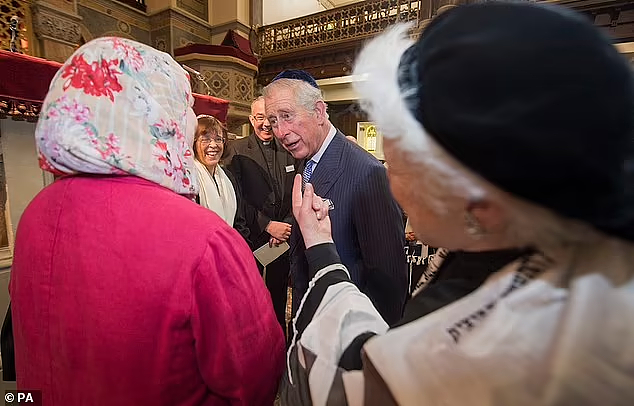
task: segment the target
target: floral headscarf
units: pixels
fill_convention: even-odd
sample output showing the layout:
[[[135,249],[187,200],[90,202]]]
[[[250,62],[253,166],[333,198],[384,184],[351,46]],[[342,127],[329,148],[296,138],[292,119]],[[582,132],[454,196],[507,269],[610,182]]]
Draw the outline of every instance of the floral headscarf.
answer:
[[[145,45],[122,38],[107,37],[94,40],[79,48],[57,72],[50,85],[35,133],[41,168],[57,174],[72,174],[76,173],[134,175],[155,182],[180,194],[198,194],[191,147],[197,122],[192,109],[193,99],[188,76],[182,67],[167,54]]]

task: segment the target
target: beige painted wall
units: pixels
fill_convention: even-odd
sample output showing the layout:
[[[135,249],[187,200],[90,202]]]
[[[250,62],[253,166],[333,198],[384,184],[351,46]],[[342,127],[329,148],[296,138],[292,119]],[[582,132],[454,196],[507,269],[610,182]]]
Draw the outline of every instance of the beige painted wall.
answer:
[[[6,119],[0,121],[0,135],[2,143],[10,211],[10,217],[14,234],[22,214],[24,210],[33,198],[44,187],[44,175],[38,164],[34,135],[35,123],[20,122]]]
[[[322,91],[325,101],[330,102],[353,101],[358,99],[358,95],[355,91],[352,84],[358,78],[354,76],[351,75],[347,76],[323,79],[317,80],[317,83]]]
[[[151,14],[157,11],[165,9],[171,6],[175,6],[176,2],[175,0],[145,0],[148,14]]]
[[[319,12],[324,10],[325,8],[315,0],[263,0],[263,24],[267,25]]]
[[[211,15],[211,25],[213,26],[237,20],[238,10],[238,2],[241,0],[210,0],[210,9],[214,9]]]
[[[616,44],[617,49],[624,55],[625,55],[632,64],[634,64],[634,42],[626,42],[628,43],[624,43]]]
[[[250,0],[236,0],[237,4],[237,20],[246,25],[250,26]]]
[[[34,136],[35,124],[4,119],[0,121],[0,134],[2,145],[6,177],[8,188],[8,200],[11,223],[14,234],[22,214],[33,198],[44,186],[44,175],[38,165]],[[0,318],[0,323],[4,322],[4,317],[9,302],[8,285],[10,274],[10,268],[0,269]],[[3,382],[4,389],[9,389],[12,387]]]

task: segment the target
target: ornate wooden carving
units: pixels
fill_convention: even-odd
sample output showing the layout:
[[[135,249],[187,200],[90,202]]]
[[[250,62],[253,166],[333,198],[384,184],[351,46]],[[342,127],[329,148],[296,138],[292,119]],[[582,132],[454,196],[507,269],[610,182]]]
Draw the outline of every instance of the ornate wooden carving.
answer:
[[[37,102],[26,102],[15,100],[5,97],[0,97],[0,119],[10,118],[16,121],[21,121],[36,122],[38,119],[41,106],[41,103]]]
[[[262,27],[258,32],[258,51],[261,61],[258,81],[260,85],[266,85],[276,74],[285,69],[304,69],[318,79],[345,75],[350,73],[356,54],[366,40],[380,32],[386,27],[397,22],[413,22],[415,27],[413,34],[417,36],[435,15],[445,11],[456,5],[470,3],[474,0],[370,0],[328,10],[315,14]],[[617,42],[634,41],[634,2],[624,0],[606,1],[568,0],[550,1],[552,3],[557,3],[584,13],[598,26],[604,28]]]
[[[291,56],[284,55],[276,57],[263,59],[260,64],[258,79],[259,84],[264,85],[268,84],[278,73],[285,69],[302,69],[307,71],[317,79],[332,77],[343,76],[350,73],[357,53],[360,49],[362,44],[360,41],[347,44],[340,44],[336,48],[325,50],[299,52],[295,53]]]
[[[259,54],[264,58],[285,53],[296,50],[303,50],[314,47],[322,47],[349,40],[359,41],[383,31],[386,27],[400,21],[420,21],[430,17],[431,4],[434,0],[374,0],[361,2],[328,10],[296,19],[262,27],[259,31]]]

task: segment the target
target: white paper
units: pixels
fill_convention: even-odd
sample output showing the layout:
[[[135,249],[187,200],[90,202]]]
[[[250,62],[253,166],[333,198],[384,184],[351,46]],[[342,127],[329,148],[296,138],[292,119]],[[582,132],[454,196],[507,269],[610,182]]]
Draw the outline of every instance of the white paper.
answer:
[[[270,248],[268,242],[253,252],[256,259],[265,267],[276,259],[289,249],[289,244],[285,242],[277,246],[274,245]]]

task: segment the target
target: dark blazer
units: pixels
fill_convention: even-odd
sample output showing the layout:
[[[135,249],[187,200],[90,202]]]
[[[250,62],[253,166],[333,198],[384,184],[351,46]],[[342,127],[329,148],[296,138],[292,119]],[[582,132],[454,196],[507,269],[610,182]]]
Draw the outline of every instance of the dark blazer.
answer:
[[[251,249],[255,250],[269,241],[270,235],[264,230],[271,220],[292,223],[291,203],[293,179],[297,169],[296,160],[281,146],[277,140],[273,139],[276,148],[275,157],[276,170],[281,174],[280,186],[272,179],[262,150],[255,135],[244,138],[233,142],[229,147],[232,157],[227,168],[233,175],[242,193],[246,223],[250,231]]]
[[[389,324],[400,320],[408,289],[408,272],[404,250],[405,243],[402,213],[391,193],[385,169],[381,162],[357,145],[347,140],[342,133],[338,132],[322,156],[312,175],[310,182],[318,195],[331,201],[333,206],[329,213],[332,225],[333,238],[342,262],[349,270],[352,280],[373,302],[377,309]],[[290,241],[291,271],[297,296],[300,300],[308,286],[308,265],[304,254],[305,248],[299,228],[293,225]]]

